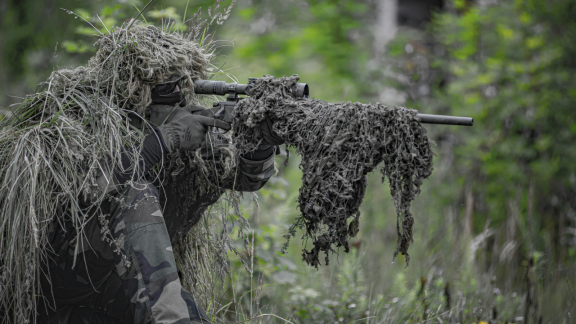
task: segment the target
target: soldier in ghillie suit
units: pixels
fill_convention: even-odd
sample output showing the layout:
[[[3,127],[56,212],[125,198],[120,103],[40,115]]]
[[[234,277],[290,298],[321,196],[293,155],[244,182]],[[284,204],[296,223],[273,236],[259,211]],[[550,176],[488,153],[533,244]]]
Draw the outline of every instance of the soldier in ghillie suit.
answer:
[[[87,65],[71,69],[59,68],[9,116],[0,121],[0,276],[0,324],[32,323],[198,323],[210,320],[200,306],[184,288],[177,269],[173,249],[200,219],[206,209],[228,191],[255,191],[264,185],[274,171],[274,145],[281,143],[269,131],[271,125],[263,124],[270,142],[260,142],[257,150],[243,151],[234,148],[227,133],[222,137],[212,130],[232,128],[228,123],[212,118],[200,105],[203,99],[194,93],[193,80],[210,78],[208,69],[215,56],[208,42],[201,48],[196,40],[197,33],[168,33],[156,27],[130,21],[106,34],[101,34],[95,45],[99,48]],[[149,117],[157,111],[169,109],[166,119],[152,125]]]
[[[366,175],[382,163],[383,180],[388,179],[397,212],[398,252],[407,255],[414,221],[409,209],[423,182],[432,172],[432,145],[415,111],[400,107],[390,108],[380,104],[340,103],[332,104],[317,99],[293,97],[292,92],[299,76],[277,78],[266,76],[255,81],[249,97],[237,102],[232,115],[234,125],[233,142],[229,136],[220,136],[210,129],[230,130],[231,126],[196,104],[202,103],[194,90],[195,80],[208,80],[213,51],[198,47],[194,34],[167,33],[155,27],[129,23],[98,39],[98,50],[85,67],[55,70],[41,91],[27,97],[13,115],[0,121],[0,234],[0,286],[0,323],[24,323],[34,319],[43,323],[183,323],[207,321],[205,313],[182,286],[172,249],[199,220],[206,209],[219,200],[225,191],[257,191],[270,177],[274,168],[274,146],[286,143],[302,156],[303,183],[298,200],[302,214],[290,228],[288,237],[295,235],[296,229],[306,227],[305,237],[312,238],[313,250],[303,250],[303,260],[313,266],[320,265],[319,254],[324,251],[326,264],[329,253],[340,247],[348,251],[348,240],[358,232],[359,207],[366,189]],[[224,259],[226,247],[237,252],[228,240],[220,247],[218,260]],[[194,274],[194,261],[186,261],[186,281]],[[187,253],[193,250],[190,245],[181,244]],[[196,105],[185,105],[183,95]],[[226,240],[225,225],[221,236]]]
[[[240,156],[236,176],[222,181],[216,189],[199,195],[193,192],[185,193],[196,197],[192,202],[196,210],[190,212],[194,215],[173,219],[184,206],[174,206],[182,202],[177,194],[172,195],[170,188],[159,188],[167,193],[161,196],[153,181],[133,181],[148,173],[150,169],[169,160],[172,153],[195,151],[200,148],[204,158],[209,161],[219,150],[211,148],[223,143],[214,143],[218,137],[211,133],[212,127],[229,130],[231,125],[223,121],[193,113],[200,112],[205,108],[193,105],[185,105],[179,83],[181,76],[175,73],[167,81],[157,85],[152,92],[152,104],[147,110],[152,114],[159,110],[172,108],[166,123],[161,125],[144,139],[135,173],[124,172],[118,168],[108,173],[101,173],[97,180],[98,188],[113,196],[113,200],[99,206],[109,217],[94,218],[86,223],[82,237],[76,237],[72,224],[58,228],[51,234],[49,264],[43,269],[42,284],[43,298],[38,311],[38,323],[200,323],[210,321],[199,304],[195,302],[191,294],[182,287],[173,252],[172,244],[197,222],[206,207],[215,202],[226,188],[242,191],[255,191],[261,188],[272,175],[274,168],[274,145],[282,143],[270,130],[270,125],[264,122],[262,127],[268,141],[260,145],[256,151]],[[112,238],[109,242],[102,240],[102,233],[108,231]],[[124,169],[131,169],[129,158],[123,157]],[[191,173],[187,173],[179,182],[184,183],[191,180]],[[166,229],[166,222],[173,226],[172,234]],[[81,247],[80,253],[73,253],[78,243]]]

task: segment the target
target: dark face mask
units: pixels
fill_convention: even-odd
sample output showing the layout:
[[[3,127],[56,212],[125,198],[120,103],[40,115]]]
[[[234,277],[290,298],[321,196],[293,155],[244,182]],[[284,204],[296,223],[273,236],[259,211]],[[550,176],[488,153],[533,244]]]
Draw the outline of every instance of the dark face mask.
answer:
[[[156,84],[151,93],[152,101],[155,104],[175,105],[180,102],[180,106],[184,106],[186,105],[184,97],[181,91],[180,82],[184,76],[178,73],[174,74],[170,75],[167,79],[160,83]]]

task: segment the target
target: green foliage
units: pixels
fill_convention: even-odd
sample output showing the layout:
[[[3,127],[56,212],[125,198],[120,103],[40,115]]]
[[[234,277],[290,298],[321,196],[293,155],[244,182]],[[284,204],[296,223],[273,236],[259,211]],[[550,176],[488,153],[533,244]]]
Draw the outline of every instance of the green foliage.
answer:
[[[557,36],[546,20],[532,21],[531,15],[533,11],[527,11],[520,5],[504,4],[484,10],[472,9],[459,16],[447,14],[437,16],[433,29],[435,37],[447,55],[436,58],[441,71],[445,73],[444,78],[450,80],[447,86],[435,88],[437,105],[451,107],[450,112],[457,115],[470,115],[475,117],[475,128],[459,131],[464,139],[473,141],[474,145],[465,145],[456,150],[457,162],[469,166],[460,173],[466,183],[474,183],[474,191],[484,197],[489,207],[485,213],[493,216],[505,215],[507,200],[514,196],[519,189],[524,198],[531,181],[535,181],[538,189],[537,206],[541,214],[555,213],[555,207],[545,200],[557,195],[567,199],[559,204],[565,207],[563,212],[572,207],[568,198],[574,194],[572,186],[567,180],[576,170],[576,166],[571,162],[576,156],[573,150],[565,150],[576,139],[571,129],[576,113],[572,108],[575,101],[569,90],[575,87],[576,83],[569,75],[573,74],[575,68],[562,63],[566,58],[575,55],[564,46],[564,39]]]
[[[311,1],[305,4],[308,9],[303,10],[304,3],[283,3],[273,7],[255,6],[239,8],[242,20],[241,27],[248,27],[253,36],[230,34],[230,38],[235,38],[235,47],[232,51],[237,61],[246,64],[250,62],[258,62],[256,69],[248,69],[259,71],[249,76],[257,76],[264,74],[271,74],[277,76],[299,74],[302,80],[314,86],[313,95],[332,102],[339,101],[344,98],[353,100],[363,93],[363,82],[358,77],[365,68],[370,53],[356,49],[359,44],[367,45],[369,40],[366,36],[368,32],[367,26],[361,22],[370,8],[365,3],[351,0],[341,1],[329,0],[331,1]]]
[[[125,17],[126,7],[122,5],[116,5],[112,6],[105,5],[100,11],[100,13],[94,16],[91,16],[87,9],[79,8],[74,10],[76,17],[74,18],[79,18],[85,22],[75,28],[75,33],[79,35],[88,36],[95,36],[95,32],[98,31],[103,34],[108,34],[114,26],[120,25]],[[94,53],[95,49],[89,41],[90,39],[81,38],[74,40],[65,40],[63,43],[65,50],[69,53]]]
[[[324,61],[330,72],[340,77],[349,78],[353,77],[355,68],[354,63],[361,63],[359,65],[365,61],[362,54],[358,55],[357,51],[352,42],[350,42],[349,37],[353,37],[351,33],[358,30],[360,26],[360,21],[356,18],[364,13],[368,9],[367,6],[356,1],[338,1],[334,0],[326,1],[316,1],[311,1],[310,11],[315,20],[303,30],[303,38],[312,49],[315,54],[323,57]]]
[[[263,274],[260,314],[277,314],[295,323],[342,322],[420,322],[427,307],[429,317],[447,311],[446,283],[452,295],[452,321],[467,322],[490,321],[492,305],[499,311],[498,322],[513,321],[524,313],[526,260],[533,255],[536,261],[533,274],[544,322],[555,322],[573,308],[576,249],[568,229],[576,226],[574,199],[576,180],[574,143],[576,139],[576,41],[575,0],[533,0],[499,1],[497,6],[480,7],[467,0],[447,1],[449,10],[435,15],[427,33],[421,37],[401,28],[386,54],[395,60],[373,68],[378,71],[397,66],[409,80],[395,83],[395,88],[410,93],[406,106],[428,113],[449,114],[475,117],[475,126],[468,128],[428,126],[430,136],[438,143],[435,172],[425,185],[415,207],[415,240],[410,268],[403,269],[404,259],[390,265],[394,245],[394,211],[387,188],[372,177],[362,206],[361,229],[353,255],[340,254],[336,263],[319,271],[306,268],[299,259],[303,242],[294,241],[285,255],[278,255],[285,233],[299,212],[295,200],[301,183],[297,157],[259,192],[261,210],[247,203],[243,208],[255,232],[255,268],[251,281],[241,263],[231,256],[233,278],[215,298],[224,306],[236,300],[227,310],[229,321],[245,320],[256,314],[255,295]],[[207,38],[234,41],[221,43],[219,65],[245,83],[248,76],[300,74],[302,81],[309,83],[312,96],[330,101],[374,101],[381,74],[366,71],[372,62],[371,35],[374,2],[345,0],[277,1],[240,1],[225,26],[205,32]],[[26,91],[7,87],[20,79],[29,89],[45,79],[55,65],[75,66],[87,59],[93,36],[80,33],[86,24],[58,9],[67,7],[97,26],[100,32],[134,15],[145,5],[142,1],[117,5],[114,1],[82,3],[83,11],[75,1],[60,0],[57,5],[26,1],[10,2],[0,21],[3,32],[0,72],[11,80],[2,84],[9,95]],[[199,8],[214,4],[212,0],[193,1],[157,0],[143,17],[150,23],[161,24],[166,17],[189,19]],[[472,250],[462,228],[467,188],[472,190],[474,234],[482,233],[488,220],[494,232],[478,250]],[[517,244],[513,258],[502,258],[509,239]],[[39,50],[45,51],[45,65],[30,64]],[[506,237],[512,215],[518,215],[513,238]],[[422,277],[427,278],[425,301],[420,295]],[[427,95],[412,91],[421,86],[430,86]],[[265,316],[263,322],[282,322]]]
[[[55,40],[61,37],[69,31],[72,21],[68,20],[61,21],[60,18],[66,14],[61,12],[58,5],[50,4],[46,6],[39,5],[34,1],[23,0],[25,1],[11,1],[3,4],[3,9],[1,13],[0,28],[3,31],[1,41],[2,44],[0,58],[3,62],[0,72],[3,74],[7,73],[11,76],[18,78],[24,77],[27,73],[35,73],[34,67],[27,63],[27,54],[46,48],[48,48],[53,52],[56,44]],[[57,25],[60,29],[46,29],[45,25]],[[7,62],[10,64],[3,64]]]
[[[546,5],[541,1],[518,1],[485,8],[476,7],[468,8],[461,13],[445,13],[436,15],[430,30],[436,47],[433,55],[430,51],[424,54],[437,74],[432,81],[432,95],[409,103],[413,107],[449,114],[475,117],[474,128],[443,130],[443,134],[454,133],[463,143],[456,148],[454,164],[457,169],[453,176],[461,182],[472,186],[475,193],[489,207],[475,211],[490,217],[496,225],[506,219],[508,202],[519,192],[521,200],[526,202],[530,183],[534,180],[538,193],[535,203],[541,220],[547,223],[545,216],[574,208],[569,198],[574,193],[570,179],[576,171],[576,167],[571,161],[576,158],[574,150],[566,150],[575,139],[573,123],[576,113],[572,108],[576,98],[573,93],[576,82],[570,76],[575,72],[573,43],[567,40],[576,30],[572,17],[574,13],[574,1],[559,1],[554,5]],[[400,55],[405,40],[399,39],[390,47],[392,55]],[[403,70],[417,80],[422,76],[407,63]],[[418,54],[402,56],[406,62],[411,62]],[[482,227],[486,218],[479,217],[475,229]],[[456,0],[455,7],[462,10],[465,2]],[[562,200],[554,204],[549,201],[555,196]],[[453,196],[455,191],[448,191],[445,200]],[[527,208],[525,203],[521,213],[526,216]],[[562,32],[557,31],[562,25]]]
[[[431,135],[439,140],[439,151],[454,156],[447,159],[441,154],[439,164],[448,163],[449,172],[441,173],[432,195],[441,202],[445,210],[464,212],[462,207],[450,207],[465,201],[465,190],[471,191],[474,232],[480,233],[487,224],[496,231],[483,253],[493,260],[484,265],[493,273],[515,273],[515,284],[522,284],[526,260],[534,257],[539,274],[537,282],[541,285],[547,280],[574,280],[570,274],[576,261],[569,251],[573,248],[567,228],[574,227],[574,199],[576,178],[575,151],[570,148],[576,140],[574,126],[576,98],[573,93],[576,82],[570,75],[576,74],[575,47],[569,39],[576,31],[573,17],[576,13],[576,0],[552,1],[501,2],[496,6],[467,6],[463,0],[452,3],[458,11],[435,14],[427,35],[434,43],[426,45],[419,39],[397,39],[390,49],[402,72],[416,80],[428,80],[431,94],[415,96],[407,105],[426,112],[475,117],[473,128],[435,128]],[[409,42],[421,50],[402,53],[401,49]],[[571,293],[566,293],[558,303],[568,308]],[[417,82],[401,86],[406,89],[424,84]],[[503,262],[505,254],[513,256],[514,262]],[[426,69],[416,64],[423,61],[430,62]],[[559,270],[555,265],[566,266],[566,270]],[[472,251],[470,257],[475,257],[477,251]]]

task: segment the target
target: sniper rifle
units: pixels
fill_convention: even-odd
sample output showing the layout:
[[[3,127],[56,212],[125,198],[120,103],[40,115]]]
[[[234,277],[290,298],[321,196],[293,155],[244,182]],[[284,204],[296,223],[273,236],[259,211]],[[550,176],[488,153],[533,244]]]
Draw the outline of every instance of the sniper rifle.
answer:
[[[214,95],[227,96],[226,101],[214,102],[212,108],[193,113],[224,120],[229,123],[232,123],[232,117],[231,113],[239,101],[244,99],[238,95],[250,96],[250,92],[257,78],[249,78],[248,84],[227,83],[223,81],[197,80],[194,83],[194,90],[196,94]],[[473,118],[467,117],[425,114],[417,114],[422,124],[430,124],[457,125],[464,126],[473,126]],[[292,94],[297,98],[309,98],[309,86],[305,83],[298,83],[292,87]],[[164,114],[157,111],[151,120],[155,125],[154,121],[164,121],[171,109]]]
[[[226,101],[218,102],[214,102],[211,111],[214,112],[213,117],[218,119],[223,118],[224,121],[231,122],[232,120],[230,114],[236,104],[242,99],[239,95],[250,95],[250,91],[257,79],[255,78],[249,78],[248,84],[227,83],[223,81],[218,81],[198,80],[194,82],[195,94],[219,95],[223,96],[227,94]],[[417,114],[421,122],[427,124],[461,125],[462,126],[473,126],[473,118],[469,117],[450,116],[427,114]],[[309,98],[309,86],[305,83],[297,83],[292,89],[292,94],[297,98]]]

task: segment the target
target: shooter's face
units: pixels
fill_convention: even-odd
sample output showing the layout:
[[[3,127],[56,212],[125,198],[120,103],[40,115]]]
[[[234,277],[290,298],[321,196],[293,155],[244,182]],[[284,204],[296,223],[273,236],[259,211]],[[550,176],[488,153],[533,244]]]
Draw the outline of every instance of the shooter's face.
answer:
[[[176,73],[171,75],[166,79],[160,83],[156,84],[152,90],[151,94],[153,103],[157,104],[174,105],[178,103],[183,102],[184,97],[181,91],[181,86],[180,84],[183,77],[180,73]]]

